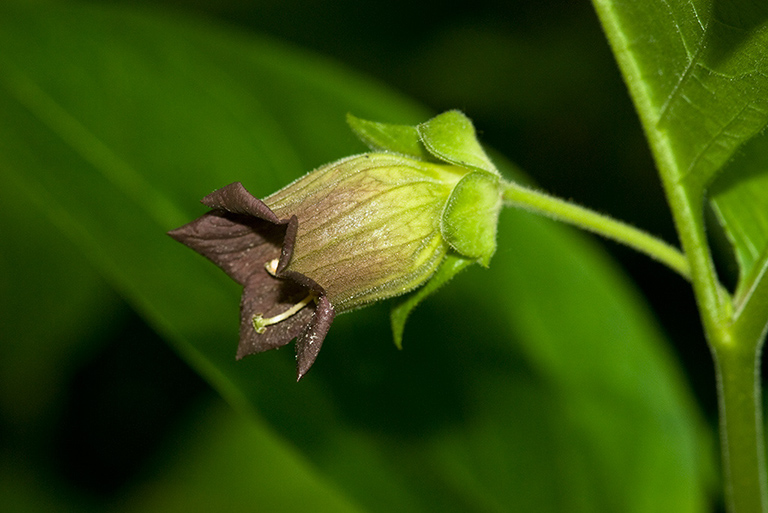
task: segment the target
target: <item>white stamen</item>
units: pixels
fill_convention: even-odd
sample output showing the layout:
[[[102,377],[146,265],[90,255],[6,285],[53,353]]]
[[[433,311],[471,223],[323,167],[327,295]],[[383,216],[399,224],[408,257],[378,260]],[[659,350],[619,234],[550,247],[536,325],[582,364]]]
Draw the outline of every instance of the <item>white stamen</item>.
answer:
[[[317,298],[316,292],[312,292],[301,301],[282,313],[264,320],[263,314],[255,314],[252,320],[252,323],[256,332],[260,334],[265,332],[267,326],[275,324],[289,318],[297,313],[308,304]]]

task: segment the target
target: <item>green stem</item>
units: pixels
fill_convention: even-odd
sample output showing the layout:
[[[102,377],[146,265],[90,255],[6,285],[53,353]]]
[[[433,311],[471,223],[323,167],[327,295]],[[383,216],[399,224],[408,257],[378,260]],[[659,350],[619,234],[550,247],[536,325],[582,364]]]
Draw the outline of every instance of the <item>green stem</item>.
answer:
[[[760,381],[760,344],[733,343],[713,347],[713,353],[716,365],[721,433],[721,442],[723,450],[723,467],[727,512],[762,512],[766,503],[766,478],[764,456]]]
[[[690,279],[690,270],[687,258],[679,250],[663,241],[635,227],[583,207],[512,182],[505,182],[504,186],[503,199],[511,205],[545,215],[554,219],[568,223],[626,245],[635,249],[666,265],[687,279]]]
[[[738,312],[734,312],[733,300],[718,280],[707,241],[703,216],[704,187],[689,184],[685,185],[671,178],[674,174],[662,171],[661,175],[682,245],[689,258],[691,269],[691,281],[707,340],[716,364],[724,493],[728,513],[755,513],[766,512],[765,455],[763,451],[763,433],[760,380],[760,350],[763,333],[749,322],[739,321]],[[673,169],[673,158],[662,135],[651,132],[660,169]]]
[[[765,456],[763,450],[763,433],[760,380],[760,350],[763,333],[749,322],[740,321],[738,312],[734,312],[733,300],[718,279],[707,240],[703,217],[705,192],[702,186],[694,184],[683,184],[672,178],[676,174],[661,171],[662,180],[677,228],[680,240],[691,266],[691,281],[707,340],[715,361],[717,377],[723,480],[727,511],[731,513],[755,513],[766,512]],[[674,160],[663,135],[650,131],[650,137],[660,169],[674,169]]]

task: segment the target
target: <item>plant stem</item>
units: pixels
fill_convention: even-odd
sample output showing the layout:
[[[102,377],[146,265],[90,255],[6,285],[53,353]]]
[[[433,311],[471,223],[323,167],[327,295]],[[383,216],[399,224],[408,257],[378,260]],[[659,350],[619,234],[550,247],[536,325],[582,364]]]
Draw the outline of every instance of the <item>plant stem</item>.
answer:
[[[651,68],[632,50],[636,42],[627,36],[626,23],[614,1],[592,0],[621,68],[652,150],[673,216],[681,245],[690,267],[690,277],[707,340],[716,363],[726,503],[729,513],[752,513],[767,512],[766,479],[761,400],[759,357],[765,329],[764,309],[768,300],[768,287],[758,284],[749,290],[750,296],[742,299],[747,302],[736,304],[718,280],[707,239],[703,217],[708,177],[690,174],[692,162],[678,147],[663,123],[663,107],[659,105],[657,91],[652,91]],[[757,318],[750,318],[753,311],[760,311]]]
[[[626,245],[635,249],[668,266],[686,279],[690,279],[690,270],[688,261],[684,254],[676,248],[642,230],[586,208],[512,182],[504,182],[503,199],[512,205],[568,223]]]
[[[728,513],[765,513],[768,506],[765,477],[765,456],[763,446],[763,426],[761,400],[760,357],[763,331],[754,327],[751,322],[740,320],[734,309],[733,300],[718,280],[706,236],[703,217],[704,187],[685,185],[672,178],[672,172],[660,172],[681,242],[691,265],[691,281],[707,340],[716,364],[724,493]],[[650,137],[660,169],[674,169],[674,160],[663,135],[651,130]]]
[[[726,505],[729,512],[762,512],[766,503],[766,478],[764,456],[760,381],[760,344],[733,343],[728,345],[713,345],[713,353],[716,366],[717,377],[723,463]]]

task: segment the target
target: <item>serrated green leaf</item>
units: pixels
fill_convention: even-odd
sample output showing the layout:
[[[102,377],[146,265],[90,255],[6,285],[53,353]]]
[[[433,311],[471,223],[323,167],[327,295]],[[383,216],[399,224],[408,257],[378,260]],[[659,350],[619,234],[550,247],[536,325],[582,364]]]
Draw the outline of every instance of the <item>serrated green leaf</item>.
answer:
[[[427,297],[433,293],[449,281],[462,270],[474,263],[474,259],[469,259],[454,253],[449,253],[445,258],[436,272],[425,285],[414,292],[408,295],[403,299],[397,301],[390,314],[390,319],[395,345],[402,350],[402,342],[405,325],[407,319],[415,307]]]
[[[422,143],[416,127],[407,125],[397,125],[360,119],[348,113],[347,122],[358,137],[374,151],[386,151],[398,153],[429,161],[435,159],[426,149]]]
[[[708,498],[711,454],[690,396],[652,320],[635,293],[595,249],[563,229],[514,211],[503,214],[493,269],[464,272],[423,307],[423,315],[408,327],[420,340],[401,352],[393,351],[385,313],[377,306],[337,318],[311,373],[297,386],[291,349],[265,353],[236,362],[239,289],[224,274],[165,235],[166,230],[205,211],[196,201],[212,190],[239,179],[255,194],[265,196],[312,168],[358,151],[343,120],[346,112],[413,123],[428,117],[422,109],[325,61],[235,32],[175,16],[100,4],[39,5],[4,2],[0,8],[0,166],[17,183],[14,193],[49,216],[101,273],[231,404],[250,415],[254,410],[299,453],[307,475],[321,475],[343,501],[377,512],[476,511],[703,511]],[[264,487],[274,476],[261,473]]]
[[[455,110],[443,113],[417,126],[417,129],[423,143],[431,154],[442,160],[459,166],[497,174],[498,172],[477,140],[474,127],[469,119],[461,112]]]

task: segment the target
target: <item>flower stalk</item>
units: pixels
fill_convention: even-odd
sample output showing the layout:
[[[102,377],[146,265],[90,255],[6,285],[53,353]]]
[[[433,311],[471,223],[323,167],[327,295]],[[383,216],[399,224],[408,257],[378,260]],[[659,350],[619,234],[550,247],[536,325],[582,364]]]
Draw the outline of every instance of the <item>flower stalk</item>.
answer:
[[[682,252],[676,248],[644,231],[623,222],[578,205],[526,187],[514,182],[505,182],[503,186],[503,198],[508,205],[534,212],[597,234],[628,246],[664,264],[688,280],[690,280],[690,268],[688,260]]]

